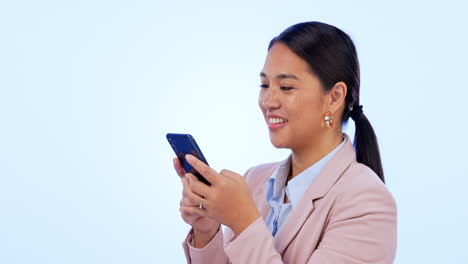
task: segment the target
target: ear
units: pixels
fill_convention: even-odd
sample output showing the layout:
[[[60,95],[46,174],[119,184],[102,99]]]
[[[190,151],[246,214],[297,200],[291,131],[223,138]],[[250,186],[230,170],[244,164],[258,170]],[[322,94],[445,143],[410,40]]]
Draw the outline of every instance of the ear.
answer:
[[[333,114],[337,113],[337,111],[343,108],[345,104],[345,100],[347,93],[347,85],[343,82],[337,82],[331,89],[328,93],[328,107],[329,111]]]

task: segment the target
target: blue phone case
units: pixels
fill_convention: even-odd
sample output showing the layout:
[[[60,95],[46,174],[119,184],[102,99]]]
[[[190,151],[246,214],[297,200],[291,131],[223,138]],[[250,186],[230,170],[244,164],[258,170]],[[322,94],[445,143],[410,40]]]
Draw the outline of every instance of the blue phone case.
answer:
[[[208,185],[212,185],[208,181],[187,162],[185,158],[185,154],[191,154],[195,156],[204,163],[208,165],[208,163],[202,153],[195,140],[193,136],[188,134],[167,133],[166,137],[168,141],[184,168],[187,173],[191,173],[195,175],[200,181]]]

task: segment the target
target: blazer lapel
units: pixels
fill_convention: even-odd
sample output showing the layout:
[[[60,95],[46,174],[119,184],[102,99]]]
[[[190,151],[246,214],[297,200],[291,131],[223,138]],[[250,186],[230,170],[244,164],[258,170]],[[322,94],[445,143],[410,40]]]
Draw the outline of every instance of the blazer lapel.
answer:
[[[270,209],[270,207],[266,199],[266,195],[265,197],[267,183],[263,183],[265,184],[262,184],[255,197],[254,198],[257,208],[263,219],[266,219]]]
[[[322,171],[314,180],[304,194],[299,202],[289,215],[287,220],[279,231],[275,239],[276,248],[281,255],[283,252],[299,231],[314,209],[314,201],[325,196],[326,194],[341,176],[343,173],[355,159],[355,152],[350,139],[349,136],[345,135],[347,141],[345,144],[325,166]]]

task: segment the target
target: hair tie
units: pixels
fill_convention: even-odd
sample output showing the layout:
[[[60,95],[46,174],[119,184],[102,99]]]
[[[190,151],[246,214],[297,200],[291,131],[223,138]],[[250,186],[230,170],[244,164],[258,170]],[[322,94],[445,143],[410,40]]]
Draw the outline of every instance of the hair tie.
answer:
[[[350,117],[355,121],[356,121],[360,118],[363,113],[363,106],[361,105],[357,106],[354,106],[350,114]]]

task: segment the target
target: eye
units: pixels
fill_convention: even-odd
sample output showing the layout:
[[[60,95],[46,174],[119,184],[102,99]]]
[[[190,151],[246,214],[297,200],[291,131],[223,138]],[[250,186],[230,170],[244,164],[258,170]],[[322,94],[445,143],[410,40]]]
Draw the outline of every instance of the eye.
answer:
[[[261,83],[260,88],[267,88],[270,87],[266,84],[262,84]]]
[[[295,88],[292,87],[286,86],[281,86],[280,89],[284,91],[289,91]]]

